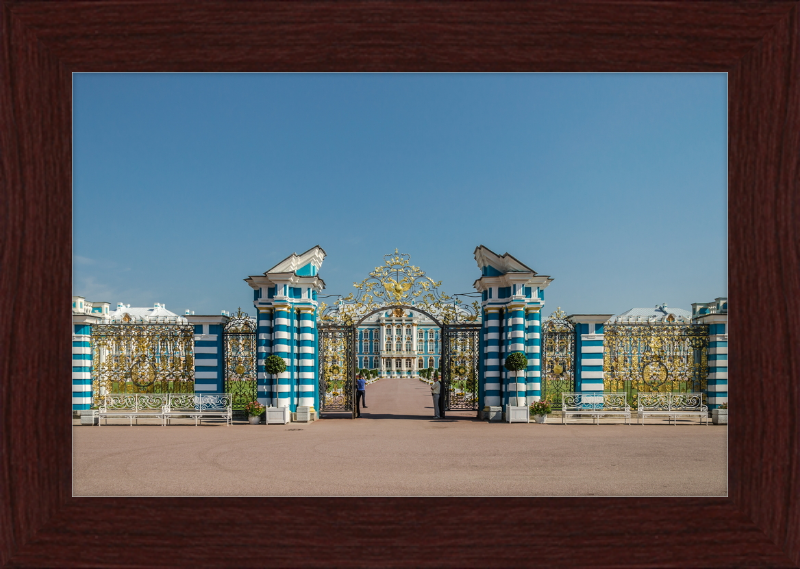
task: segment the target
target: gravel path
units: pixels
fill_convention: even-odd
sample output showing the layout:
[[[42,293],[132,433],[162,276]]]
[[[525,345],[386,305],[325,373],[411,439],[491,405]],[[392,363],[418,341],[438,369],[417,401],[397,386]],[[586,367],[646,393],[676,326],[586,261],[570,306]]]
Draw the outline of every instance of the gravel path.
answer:
[[[429,386],[414,379],[383,379],[367,387],[366,406],[359,420],[330,416],[310,424],[269,425],[175,424],[165,428],[148,419],[131,428],[121,420],[103,427],[74,426],[74,469],[73,492],[76,496],[707,496],[727,496],[727,427],[714,425],[700,426],[689,421],[679,425],[569,424],[515,424],[478,422],[474,412],[450,412],[444,420],[434,420]]]

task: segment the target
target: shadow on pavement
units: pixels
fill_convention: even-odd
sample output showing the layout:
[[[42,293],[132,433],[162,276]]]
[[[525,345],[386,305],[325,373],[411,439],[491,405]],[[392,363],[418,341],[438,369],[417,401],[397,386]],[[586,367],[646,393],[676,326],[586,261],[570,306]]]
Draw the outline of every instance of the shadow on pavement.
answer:
[[[435,419],[431,416],[425,415],[397,414],[389,414],[362,412],[362,416],[357,419],[363,420],[367,419],[378,420],[394,419],[395,420],[401,419],[414,420],[424,420],[440,422],[448,422],[479,421],[475,416],[447,416],[442,419]],[[322,414],[320,419],[340,419],[351,420],[350,414]]]

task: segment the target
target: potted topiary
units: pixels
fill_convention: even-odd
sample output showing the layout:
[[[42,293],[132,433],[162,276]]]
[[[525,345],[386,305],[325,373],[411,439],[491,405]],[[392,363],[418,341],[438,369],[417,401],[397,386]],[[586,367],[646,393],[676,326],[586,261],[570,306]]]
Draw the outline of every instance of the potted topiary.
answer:
[[[280,374],[286,371],[286,364],[283,358],[273,354],[267,357],[264,365],[265,373],[272,375],[274,380],[279,373]],[[272,406],[277,406],[277,385],[274,385],[272,402]],[[272,382],[276,384],[277,380]]]
[[[529,422],[529,416],[528,410],[525,404],[525,398],[519,396],[519,392],[518,388],[519,384],[519,372],[526,369],[528,364],[527,358],[523,352],[513,352],[506,357],[504,367],[509,371],[516,372],[515,382],[516,388],[514,397],[516,405],[512,406],[510,403],[511,399],[509,395],[509,404],[506,410],[506,417],[508,422]]]
[[[255,400],[250,402],[246,403],[244,409],[248,416],[249,423],[255,425],[260,424],[261,420],[261,416],[265,413],[265,406]]]
[[[725,403],[721,404],[719,408],[712,410],[712,424],[727,424],[728,422],[727,418],[728,412],[728,405],[726,401]]]
[[[549,402],[545,400],[541,400],[533,402],[530,406],[530,414],[533,418],[535,423],[545,423],[547,415],[552,412],[552,408]]]

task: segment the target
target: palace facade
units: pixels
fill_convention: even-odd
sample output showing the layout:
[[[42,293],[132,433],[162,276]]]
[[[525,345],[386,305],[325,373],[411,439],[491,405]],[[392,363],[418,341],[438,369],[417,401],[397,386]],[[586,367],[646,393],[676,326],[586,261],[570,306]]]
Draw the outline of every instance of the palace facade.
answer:
[[[377,370],[379,377],[419,377],[421,371],[428,368],[439,369],[441,345],[440,329],[430,318],[411,310],[396,309],[370,316],[365,323],[359,327],[358,340],[358,369]]]

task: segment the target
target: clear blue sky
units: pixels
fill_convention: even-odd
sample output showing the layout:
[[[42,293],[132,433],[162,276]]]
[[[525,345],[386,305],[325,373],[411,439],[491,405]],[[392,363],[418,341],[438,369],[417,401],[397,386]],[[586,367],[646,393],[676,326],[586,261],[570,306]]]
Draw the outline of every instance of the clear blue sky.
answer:
[[[617,313],[662,302],[681,308],[727,295],[727,78],[726,74],[75,74],[73,107],[73,292],[90,300],[145,306],[161,301],[175,313],[215,314],[240,307],[254,313],[251,290],[242,279],[265,271],[290,254],[320,245],[328,254],[320,272],[328,294],[346,294],[396,247],[451,293],[471,292],[479,271],[472,255],[477,244],[510,255],[555,280],[546,291],[545,315],[560,306],[568,313]]]

